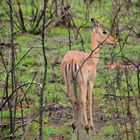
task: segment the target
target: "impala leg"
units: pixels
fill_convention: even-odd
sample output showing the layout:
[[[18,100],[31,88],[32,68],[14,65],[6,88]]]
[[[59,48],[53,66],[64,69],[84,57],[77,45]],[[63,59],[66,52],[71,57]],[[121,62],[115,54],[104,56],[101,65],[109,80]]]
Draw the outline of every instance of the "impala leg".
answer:
[[[93,112],[92,108],[92,104],[93,106],[92,101],[92,95],[93,87],[94,85],[92,81],[90,81],[88,87],[88,109],[90,122],[90,126],[93,130],[94,128],[93,121],[93,117],[92,110]]]
[[[82,83],[80,86],[81,94],[81,104],[82,104],[81,108],[82,106],[81,110],[83,115],[83,119],[85,123],[85,128],[88,129],[89,128],[87,116],[86,106],[86,102],[87,88],[87,84],[86,83]]]
[[[68,83],[67,84],[67,92],[71,102],[73,111],[73,121],[74,121],[72,125],[73,129],[75,129],[77,120],[77,102],[76,98],[74,94],[74,89],[72,88],[74,88],[72,83],[70,82]]]

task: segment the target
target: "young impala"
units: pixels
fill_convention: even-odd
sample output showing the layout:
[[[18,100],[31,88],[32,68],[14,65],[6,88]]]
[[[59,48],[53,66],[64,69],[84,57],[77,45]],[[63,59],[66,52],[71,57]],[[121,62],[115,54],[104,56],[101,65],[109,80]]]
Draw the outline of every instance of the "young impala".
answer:
[[[74,122],[75,124],[77,120],[76,116],[77,108],[77,100],[76,96],[74,92],[74,85],[76,82],[80,90],[80,97],[81,111],[83,120],[82,124],[84,124],[84,127],[87,128],[94,128],[92,116],[92,93],[94,82],[96,75],[96,69],[99,57],[100,45],[104,43],[111,44],[113,44],[112,45],[117,43],[117,39],[116,39],[109,35],[109,34],[104,28],[102,24],[96,20],[93,20],[92,18],[93,26],[93,30],[91,34],[91,52],[87,53],[85,53],[81,51],[68,51],[65,55],[62,61],[61,66],[61,71],[63,75],[67,88],[67,92],[72,104],[73,110],[73,114]],[[88,98],[88,112],[89,114],[87,116],[86,104],[87,106],[87,96]],[[89,123],[88,121],[89,118]]]

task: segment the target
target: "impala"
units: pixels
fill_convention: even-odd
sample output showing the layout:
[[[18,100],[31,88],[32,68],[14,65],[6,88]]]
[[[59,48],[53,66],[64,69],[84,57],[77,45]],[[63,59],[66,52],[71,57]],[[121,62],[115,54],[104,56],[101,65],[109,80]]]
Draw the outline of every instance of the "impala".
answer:
[[[61,66],[61,71],[63,75],[67,88],[67,93],[71,101],[73,110],[73,115],[74,123],[76,123],[77,119],[76,112],[77,114],[77,101],[78,101],[74,92],[74,84],[76,83],[79,89],[80,93],[80,99],[81,111],[83,120],[82,124],[83,124],[85,128],[94,128],[92,114],[92,94],[94,83],[94,82],[96,75],[96,69],[99,57],[100,46],[105,43],[109,44],[113,44],[112,45],[117,43],[117,39],[113,38],[103,26],[100,22],[92,18],[93,30],[91,34],[91,52],[87,53],[80,51],[68,51],[65,55],[62,61]],[[87,98],[88,100],[88,105],[87,102]],[[87,111],[88,111],[88,115],[87,116]],[[86,108],[88,107],[88,110]]]

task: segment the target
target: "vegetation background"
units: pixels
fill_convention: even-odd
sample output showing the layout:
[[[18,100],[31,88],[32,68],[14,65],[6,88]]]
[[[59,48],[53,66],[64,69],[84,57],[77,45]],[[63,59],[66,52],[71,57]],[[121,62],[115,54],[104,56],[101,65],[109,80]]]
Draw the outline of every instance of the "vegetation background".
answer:
[[[90,20],[92,18],[98,19],[118,40],[118,47],[114,48],[113,46],[107,45],[102,46],[100,53],[100,59],[97,70],[97,76],[93,93],[94,101],[94,122],[99,133],[91,133],[91,139],[98,140],[112,140],[116,139],[121,140],[136,140],[140,139],[140,44],[140,0],[54,0],[1,0],[0,3],[0,130],[0,139],[25,139],[30,140],[34,139],[61,140],[68,140],[75,139],[71,126],[72,120],[72,111],[70,102],[67,96],[66,91],[60,70],[60,65],[63,55],[69,50],[79,50],[87,52],[90,50],[90,35],[92,31]]]

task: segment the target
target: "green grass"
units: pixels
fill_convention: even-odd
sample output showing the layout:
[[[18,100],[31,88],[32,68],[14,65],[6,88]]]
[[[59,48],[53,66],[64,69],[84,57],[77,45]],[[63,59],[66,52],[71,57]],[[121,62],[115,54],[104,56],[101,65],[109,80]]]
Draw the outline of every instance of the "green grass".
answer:
[[[44,92],[44,100],[45,104],[50,103],[55,103],[59,106],[60,105],[66,108],[71,106],[69,100],[65,94],[66,88],[62,82],[62,75],[60,72],[60,65],[55,65],[53,71],[54,59],[57,56],[63,57],[65,53],[69,50],[68,41],[68,29],[64,27],[51,27],[51,29],[46,30],[46,41],[45,45],[46,49],[46,54],[48,59],[47,76],[46,88]],[[117,70],[109,70],[105,69],[105,62],[110,63],[111,61],[111,55],[112,46],[104,45],[101,51],[101,58],[97,67],[97,76],[94,85],[95,87],[93,91],[96,106],[100,108],[104,113],[104,117],[111,119],[113,115],[112,116],[112,112],[119,111],[121,117],[125,117],[126,113],[122,107],[126,108],[126,104],[125,100],[118,100],[118,105],[117,109],[114,100],[104,98],[104,94],[108,94],[120,96],[126,96],[128,95],[127,91],[126,78],[124,71],[122,70],[119,72],[121,73],[119,91],[117,83],[115,79],[117,75]],[[37,73],[34,82],[38,83],[42,82],[43,73],[44,69],[44,65],[42,53],[41,36],[36,36],[28,33],[26,34],[21,34],[20,32],[16,36],[15,44],[17,42],[16,51],[16,62],[17,64],[30,48],[32,48],[25,58],[16,68],[16,79],[18,86],[26,82],[30,82],[33,77],[35,72]],[[100,5],[94,2],[90,9],[89,20],[85,20],[85,6],[80,1],[80,4],[74,4],[74,1],[72,1],[73,13],[74,21],[77,27],[78,27],[84,24],[84,26],[90,26],[90,18],[94,17],[102,21],[105,27],[110,27],[110,17],[112,10],[111,3],[107,1],[104,4],[104,0]],[[68,120],[59,126],[55,126],[49,123],[49,118],[48,114],[44,110],[44,133],[45,139],[50,139],[54,135],[65,135],[70,139],[73,137],[72,130],[69,126],[72,120]],[[134,62],[139,62],[140,54],[139,44],[133,40],[137,39],[133,34],[128,40],[122,51],[124,55]],[[117,137],[116,134],[117,130],[116,126],[112,120],[110,120],[110,123],[106,123],[98,134],[93,134],[93,139],[96,140],[113,140]],[[35,112],[39,109],[39,97],[40,87],[37,85],[33,85],[27,94],[27,98],[32,101],[33,108],[24,108],[24,116],[29,116]],[[28,131],[27,139],[33,139],[38,136],[39,128],[39,122],[34,122],[26,126]],[[90,39],[91,29],[87,28],[81,28],[80,32],[84,40],[84,48],[87,53],[90,49]],[[129,71],[129,83],[132,85],[133,91],[130,91],[130,95],[137,95],[137,78],[136,71]],[[80,42],[80,37],[75,39],[76,30],[71,30],[72,46],[72,50],[82,50],[82,46]],[[0,31],[0,42],[9,42],[9,24],[6,24],[6,28]],[[7,109],[2,112],[3,118],[2,122],[7,123],[9,118],[9,113]],[[27,7],[22,6],[24,13],[28,12],[27,18],[31,13],[31,7],[27,1]],[[118,56],[115,59],[115,63],[124,63],[120,52]],[[116,91],[109,90],[111,91],[106,91],[106,82],[114,87]],[[122,27],[129,23],[129,17],[125,17],[120,19],[126,21],[121,24]],[[128,32],[123,32],[121,35],[121,43],[122,43]],[[4,72],[0,77],[0,81],[4,82],[6,77]],[[9,135],[9,128],[3,130],[3,135]],[[21,99],[23,96],[23,91],[19,90],[19,95],[18,99]],[[3,96],[4,89],[0,89],[0,98],[4,97]],[[132,105],[130,109],[136,113],[135,105]],[[16,134],[18,135],[22,134],[22,129],[19,129]],[[17,118],[21,117],[21,112],[17,112],[16,116]],[[115,53],[119,52],[120,50],[119,46],[115,49]],[[118,126],[123,128],[119,130],[122,132],[125,130],[123,125]],[[24,92],[26,91],[29,85],[23,87]],[[11,92],[11,82],[9,82],[9,92]],[[9,58],[6,52],[4,55],[5,59]],[[0,6],[0,13],[3,13],[3,8]],[[125,133],[122,137],[122,139],[126,139]],[[2,66],[2,62],[0,65],[1,69],[5,69]],[[9,52],[12,50],[8,47],[7,51]],[[137,122],[136,128],[138,128],[138,122]],[[135,9],[131,9],[131,11],[135,11]],[[9,17],[5,17],[2,19],[6,19]],[[134,136],[130,135],[130,139]],[[51,4],[49,2],[49,7]],[[123,11],[125,8],[123,6]],[[48,82],[53,81],[55,82]]]

